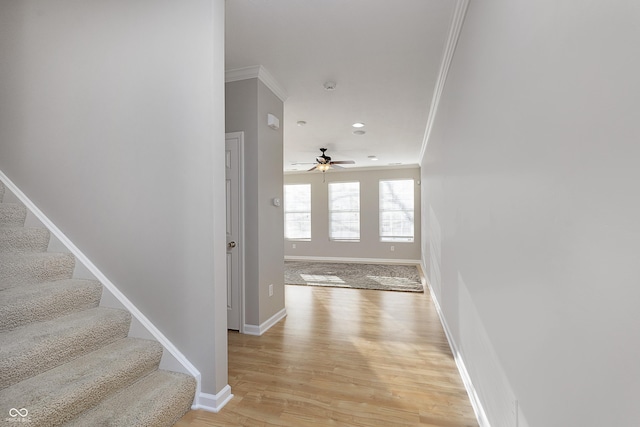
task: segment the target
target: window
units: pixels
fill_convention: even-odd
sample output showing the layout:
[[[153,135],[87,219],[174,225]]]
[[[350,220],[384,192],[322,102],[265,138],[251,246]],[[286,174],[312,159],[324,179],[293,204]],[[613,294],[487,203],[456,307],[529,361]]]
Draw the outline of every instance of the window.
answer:
[[[359,241],[360,237],[360,187],[359,182],[343,182],[341,183],[329,183],[328,187],[329,191],[329,236],[331,240],[344,241]]]
[[[379,204],[380,240],[384,242],[414,242],[414,180],[410,180],[392,180],[379,182]]]
[[[284,186],[284,202],[285,238],[295,240],[311,240],[311,184],[293,184]]]

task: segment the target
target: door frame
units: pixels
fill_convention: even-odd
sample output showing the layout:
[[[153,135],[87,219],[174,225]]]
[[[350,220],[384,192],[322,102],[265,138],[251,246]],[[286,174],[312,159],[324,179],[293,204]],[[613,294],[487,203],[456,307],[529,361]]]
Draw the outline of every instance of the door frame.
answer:
[[[228,139],[238,139],[238,162],[239,176],[238,189],[239,193],[238,198],[239,207],[238,212],[238,234],[239,249],[237,253],[240,273],[239,278],[238,298],[240,302],[239,311],[239,333],[244,333],[245,325],[245,241],[244,237],[245,233],[245,205],[244,201],[245,189],[244,156],[244,131],[225,133],[225,146]]]

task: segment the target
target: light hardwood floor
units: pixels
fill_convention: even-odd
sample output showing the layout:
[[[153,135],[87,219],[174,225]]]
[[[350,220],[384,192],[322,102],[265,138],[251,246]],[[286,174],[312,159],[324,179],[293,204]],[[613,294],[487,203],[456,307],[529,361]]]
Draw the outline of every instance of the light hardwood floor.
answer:
[[[229,383],[235,396],[218,414],[190,410],[175,427],[248,426],[417,426],[466,427],[478,425],[429,294],[296,286],[286,286],[287,317],[260,337],[229,332]]]

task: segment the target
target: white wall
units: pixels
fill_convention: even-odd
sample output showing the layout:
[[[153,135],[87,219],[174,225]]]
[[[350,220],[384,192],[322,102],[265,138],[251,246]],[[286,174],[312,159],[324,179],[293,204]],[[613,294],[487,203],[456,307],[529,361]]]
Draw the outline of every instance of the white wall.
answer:
[[[512,400],[520,402],[520,426],[640,426],[640,407],[637,402],[640,379],[640,331],[638,261],[640,257],[639,137],[640,97],[640,57],[636,54],[640,31],[640,3],[627,1],[556,0],[527,1],[489,0],[471,2],[425,156],[422,162],[425,254],[423,259],[449,327],[493,427],[516,426]]]
[[[226,132],[245,131],[245,161],[245,235],[244,247],[245,253],[245,324],[257,327],[284,309],[284,291],[283,214],[282,207],[277,207],[272,204],[273,197],[282,199],[283,187],[282,171],[283,167],[283,103],[258,77],[226,83]],[[280,118],[281,125],[279,131],[267,127],[267,116],[268,112]],[[274,295],[269,297],[269,284],[274,284]]]
[[[420,170],[417,166],[412,168],[358,169],[337,171],[333,170],[326,172],[323,180],[323,174],[319,172],[285,173],[284,184],[310,184],[312,197],[311,215],[312,221],[312,241],[285,241],[285,257],[331,258],[399,260],[420,260],[421,219],[420,187],[418,183],[420,179]],[[379,183],[380,179],[414,179],[415,183],[415,216],[414,242],[380,242],[379,233]],[[330,182],[347,182],[356,181],[360,182],[360,203],[361,237],[359,242],[348,242],[330,241],[329,236],[328,187]],[[390,251],[393,245],[395,251]]]
[[[226,307],[224,269],[224,207],[213,202],[224,195],[224,57],[224,2],[220,0],[195,0],[188,2],[165,0],[112,1],[26,0],[0,3],[0,168],[189,359],[202,373],[202,391],[215,394],[227,385]]]

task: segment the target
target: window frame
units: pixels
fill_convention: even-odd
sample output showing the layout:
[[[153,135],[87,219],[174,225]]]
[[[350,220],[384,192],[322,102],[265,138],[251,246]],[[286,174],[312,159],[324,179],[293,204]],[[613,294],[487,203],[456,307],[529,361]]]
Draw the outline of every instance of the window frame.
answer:
[[[289,184],[284,184],[283,197],[283,206],[284,228],[284,236],[285,240],[290,241],[303,241],[308,242],[312,241],[312,236],[313,232],[312,227],[312,187],[310,183],[293,183]],[[287,210],[287,187],[293,187],[291,186],[307,187],[309,196],[308,210],[293,211]],[[287,237],[287,214],[304,214],[308,212],[309,232],[308,237]]]
[[[378,187],[378,235],[380,243],[411,243],[415,242],[415,205],[416,201],[415,192],[415,179],[411,178],[398,178],[394,179],[380,179]],[[411,182],[411,209],[383,209],[384,200],[383,199],[383,183],[390,182],[397,182],[402,181]],[[383,213],[396,212],[396,213],[407,212],[411,212],[411,236],[407,235],[397,235],[389,236],[383,235]]]
[[[357,243],[361,241],[361,224],[362,220],[361,215],[361,185],[360,181],[335,181],[328,183],[327,191],[328,199],[328,240],[334,242]],[[357,184],[358,197],[357,210],[340,210],[332,209],[332,185],[337,185],[339,184]],[[345,238],[333,237],[332,220],[334,213],[348,213],[351,212],[357,212],[357,234],[358,234],[357,238]]]

